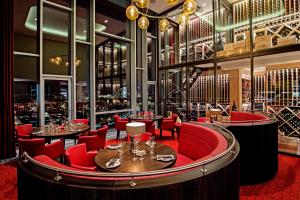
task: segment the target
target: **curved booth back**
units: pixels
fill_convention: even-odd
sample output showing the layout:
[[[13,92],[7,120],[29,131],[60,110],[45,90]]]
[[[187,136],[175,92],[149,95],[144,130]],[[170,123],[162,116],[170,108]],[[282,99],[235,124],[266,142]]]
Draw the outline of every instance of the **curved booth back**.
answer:
[[[24,153],[18,163],[18,198],[21,200],[29,199],[33,200],[38,199],[50,200],[55,199],[75,200],[80,199],[85,199],[94,200],[98,199],[109,200],[143,199],[147,200],[160,199],[174,199],[178,200],[185,199],[218,200],[239,200],[239,145],[232,134],[225,129],[212,125],[202,125],[208,127],[198,127],[201,125],[195,125],[183,124],[184,134],[188,135],[181,140],[180,152],[195,159],[193,162],[180,167],[176,167],[154,171],[131,173],[90,172],[62,165],[43,155],[38,156],[33,159],[26,153]],[[195,140],[195,136],[190,137],[189,134],[196,132],[199,134],[203,133],[203,137],[199,136],[198,141],[206,137],[212,137],[215,142],[208,143],[211,147],[210,151],[205,153],[198,151],[195,155],[189,154],[186,145],[194,143],[189,140]],[[211,156],[200,161],[196,158],[211,154]],[[202,147],[199,145],[193,147],[196,149]],[[210,134],[214,136],[207,136]]]
[[[260,114],[254,113],[244,112],[240,112],[234,111],[236,112],[231,112],[231,122],[247,122],[251,121],[266,120],[269,118],[265,116]]]

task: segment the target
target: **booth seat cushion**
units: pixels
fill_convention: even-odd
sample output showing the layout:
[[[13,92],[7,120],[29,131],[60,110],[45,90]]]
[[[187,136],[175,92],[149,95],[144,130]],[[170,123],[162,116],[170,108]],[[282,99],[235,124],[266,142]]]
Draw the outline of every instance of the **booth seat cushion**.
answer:
[[[178,167],[192,163],[193,161],[192,159],[182,154],[179,154],[178,152],[176,162],[174,166],[172,167]]]
[[[231,122],[235,122],[234,121],[238,122],[245,121],[245,122],[250,121],[260,120],[264,120],[269,119],[266,116],[254,113],[242,112],[231,112]]]
[[[72,170],[77,170],[77,169],[64,165],[52,159],[46,155],[39,155],[37,156],[36,156],[32,159],[36,159],[35,160],[44,164],[47,165],[54,167],[65,169]]]
[[[226,139],[216,131],[196,124],[186,123],[182,123],[181,128],[181,134],[179,140],[178,153],[182,154],[186,156],[195,161],[200,159],[207,158],[217,155],[221,153],[227,149],[228,144]]]

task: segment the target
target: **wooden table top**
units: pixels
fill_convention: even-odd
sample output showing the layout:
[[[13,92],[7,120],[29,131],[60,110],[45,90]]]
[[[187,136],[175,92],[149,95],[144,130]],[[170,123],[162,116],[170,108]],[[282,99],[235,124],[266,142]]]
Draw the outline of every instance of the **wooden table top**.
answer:
[[[119,173],[125,173],[140,172],[156,170],[167,168],[172,166],[176,163],[176,152],[171,148],[163,144],[157,143],[154,148],[154,153],[152,156],[150,153],[150,148],[142,141],[139,145],[139,149],[144,149],[148,153],[142,157],[134,157],[133,153],[130,152],[130,143],[126,143],[124,147],[123,154],[121,160],[121,165],[115,168],[106,168],[106,164],[110,159],[115,158],[119,158],[118,151],[116,150],[104,149],[99,151],[95,158],[95,162],[101,171],[105,171]],[[156,155],[173,155],[175,158],[174,160],[166,162],[156,160]]]
[[[81,124],[79,125],[75,125],[71,127],[70,125],[63,128],[58,128],[58,129],[47,127],[48,126],[40,127],[36,128],[32,133],[32,137],[49,138],[64,138],[74,136],[78,134],[82,133],[90,129],[89,125]]]
[[[134,115],[130,115],[129,114],[128,119],[133,120],[149,120],[158,121],[163,119],[163,116],[157,115],[150,115],[152,116],[148,115],[142,116]]]

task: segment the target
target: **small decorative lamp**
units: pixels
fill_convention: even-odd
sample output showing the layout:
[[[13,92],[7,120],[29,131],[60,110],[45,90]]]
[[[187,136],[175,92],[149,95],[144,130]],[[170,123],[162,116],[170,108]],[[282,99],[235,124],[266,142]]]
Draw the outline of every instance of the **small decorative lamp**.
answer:
[[[219,109],[211,109],[209,110],[211,121],[212,122],[214,122],[217,118],[218,115],[221,115],[221,110]]]
[[[134,150],[134,136],[138,136],[143,133],[145,132],[145,123],[139,122],[130,122],[132,123],[127,123],[126,126],[126,130],[129,135],[130,135],[131,147],[131,152],[135,153]]]

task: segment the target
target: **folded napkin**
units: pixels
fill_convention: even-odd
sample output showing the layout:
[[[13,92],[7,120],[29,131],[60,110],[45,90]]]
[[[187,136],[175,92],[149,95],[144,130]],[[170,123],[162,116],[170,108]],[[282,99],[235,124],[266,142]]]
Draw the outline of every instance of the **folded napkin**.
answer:
[[[120,166],[121,162],[120,164],[120,159],[116,158],[113,158],[111,159],[105,164],[107,168],[114,168]]]
[[[174,155],[157,155],[156,158],[156,160],[166,162],[171,161],[175,159]]]
[[[107,148],[113,150],[115,150],[122,147],[122,145],[120,144],[117,144],[113,145],[108,145]]]

